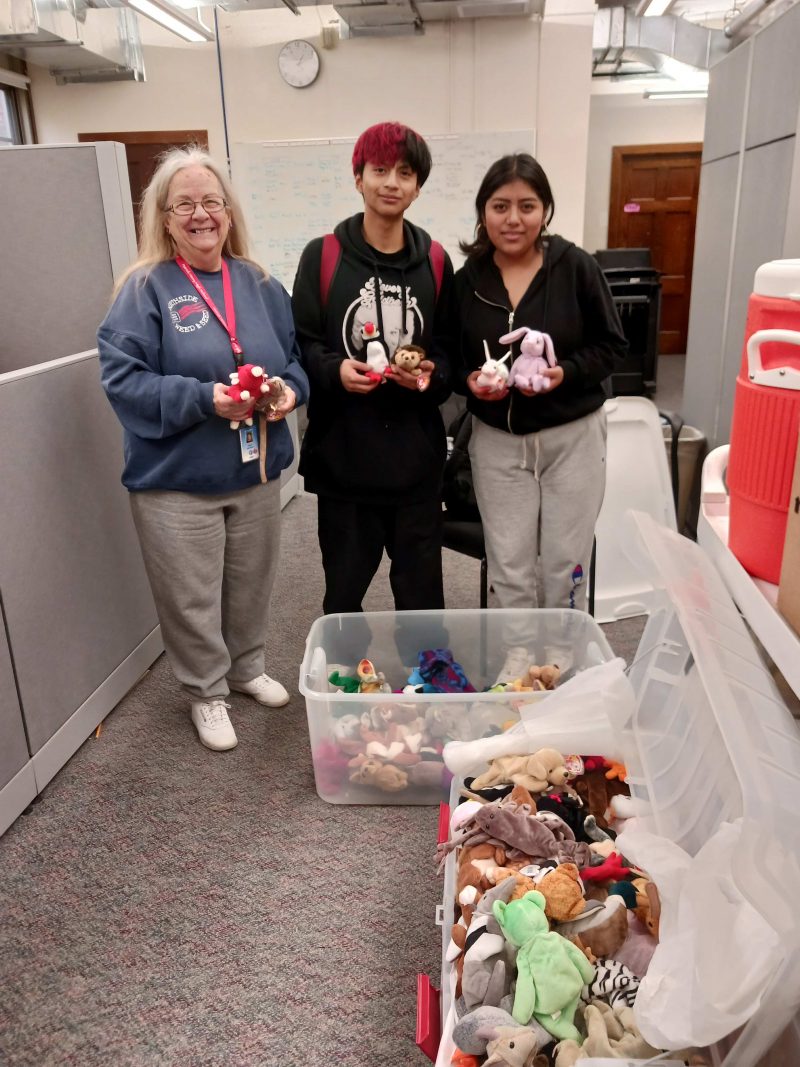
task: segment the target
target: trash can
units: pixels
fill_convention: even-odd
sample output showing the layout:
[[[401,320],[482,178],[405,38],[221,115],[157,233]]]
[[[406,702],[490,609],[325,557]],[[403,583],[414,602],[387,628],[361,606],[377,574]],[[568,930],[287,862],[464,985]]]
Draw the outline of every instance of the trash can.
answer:
[[[662,420],[662,429],[667,456],[671,466],[674,490],[676,487],[676,515],[678,532],[684,532],[689,516],[691,502],[699,481],[699,475],[707,444],[705,436],[698,428],[684,424],[679,428],[677,448],[677,470],[672,461],[673,427]]]
[[[655,392],[656,380],[661,291],[660,273],[651,266],[649,249],[606,249],[595,253],[611,292],[630,349],[622,365],[611,377],[611,396],[641,395],[650,396]]]

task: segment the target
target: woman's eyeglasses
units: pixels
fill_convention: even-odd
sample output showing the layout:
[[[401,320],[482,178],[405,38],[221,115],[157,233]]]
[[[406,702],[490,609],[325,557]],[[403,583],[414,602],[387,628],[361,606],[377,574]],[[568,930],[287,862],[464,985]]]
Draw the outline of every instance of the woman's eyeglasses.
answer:
[[[200,204],[207,213],[211,214],[215,214],[224,210],[227,205],[224,198],[215,196],[207,196],[198,201],[192,201],[187,199],[178,201],[171,205],[168,205],[165,210],[170,211],[177,215],[188,216],[194,213],[196,205]]]

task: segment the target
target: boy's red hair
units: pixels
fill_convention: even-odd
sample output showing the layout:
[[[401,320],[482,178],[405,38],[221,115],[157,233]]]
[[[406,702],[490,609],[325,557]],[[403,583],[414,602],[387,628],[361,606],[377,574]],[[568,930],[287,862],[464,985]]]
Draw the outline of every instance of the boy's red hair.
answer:
[[[407,162],[416,174],[421,188],[430,173],[431,159],[427,144],[421,136],[405,125],[395,122],[384,122],[373,125],[362,133],[355,144],[352,158],[353,174],[358,175],[362,174],[366,163],[381,164],[392,166],[399,161]]]

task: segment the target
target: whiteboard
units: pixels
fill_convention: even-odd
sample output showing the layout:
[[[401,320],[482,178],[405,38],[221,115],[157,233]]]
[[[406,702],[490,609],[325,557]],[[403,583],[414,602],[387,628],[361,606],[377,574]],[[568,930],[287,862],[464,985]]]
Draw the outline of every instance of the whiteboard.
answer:
[[[354,186],[351,164],[354,139],[338,139],[248,143],[237,143],[232,146],[231,163],[233,182],[241,199],[257,259],[290,290],[302,250],[311,239],[332,231],[338,222],[362,209],[362,201]],[[471,240],[475,228],[474,200],[481,181],[490,164],[504,154],[535,151],[535,136],[533,130],[445,135],[426,138],[433,160],[433,169],[418,198],[407,212],[408,219],[423,228],[446,247],[456,268],[463,261],[458,249],[459,240]]]

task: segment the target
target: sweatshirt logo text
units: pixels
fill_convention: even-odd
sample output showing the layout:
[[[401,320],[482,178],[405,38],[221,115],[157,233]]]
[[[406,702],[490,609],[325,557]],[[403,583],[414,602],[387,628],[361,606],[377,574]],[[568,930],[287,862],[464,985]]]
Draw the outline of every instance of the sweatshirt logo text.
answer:
[[[168,303],[168,308],[170,315],[170,319],[177,331],[181,333],[192,333],[204,327],[208,323],[210,316],[209,310],[205,304],[197,295],[187,294],[171,299]]]

